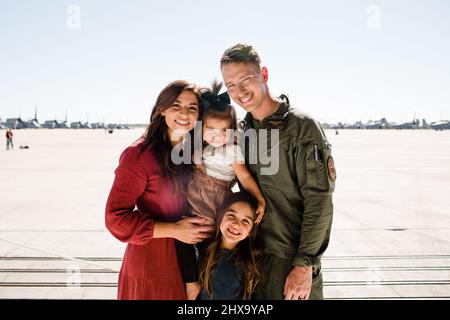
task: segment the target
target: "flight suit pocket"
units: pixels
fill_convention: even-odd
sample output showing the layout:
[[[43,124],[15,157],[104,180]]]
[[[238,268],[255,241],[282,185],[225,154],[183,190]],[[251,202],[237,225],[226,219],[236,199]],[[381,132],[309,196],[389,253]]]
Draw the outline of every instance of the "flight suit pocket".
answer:
[[[331,187],[329,182],[326,164],[327,150],[320,150],[317,144],[312,143],[307,146],[306,155],[306,165],[307,185],[309,188],[316,189],[322,191],[328,191]]]

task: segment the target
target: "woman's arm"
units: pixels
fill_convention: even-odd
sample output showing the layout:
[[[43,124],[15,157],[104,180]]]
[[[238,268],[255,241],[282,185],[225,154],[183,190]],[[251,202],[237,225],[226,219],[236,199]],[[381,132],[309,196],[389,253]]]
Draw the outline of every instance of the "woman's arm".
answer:
[[[259,224],[264,214],[265,210],[265,200],[261,192],[259,187],[251,174],[245,164],[236,163],[231,165],[238,179],[246,191],[247,191],[255,197],[258,202],[258,207],[256,213],[257,217],[254,223]]]
[[[149,218],[147,214],[135,209],[138,198],[144,193],[147,182],[147,172],[139,157],[139,151],[137,147],[129,147],[121,155],[118,168],[115,171],[115,178],[107,201],[105,213],[105,224],[109,231],[120,241],[130,243],[142,245],[151,240],[153,236],[154,226],[154,220]]]
[[[190,243],[196,243],[208,238],[215,228],[200,218],[186,218],[174,223],[156,221],[140,210],[135,210],[136,203],[139,198],[144,192],[147,184],[148,174],[145,165],[141,159],[139,151],[136,147],[130,147],[124,151],[120,158],[119,165],[115,172],[115,179],[106,204],[105,221],[106,226],[111,233],[120,241],[139,245],[147,244],[151,239],[168,237],[177,239],[183,242]]]

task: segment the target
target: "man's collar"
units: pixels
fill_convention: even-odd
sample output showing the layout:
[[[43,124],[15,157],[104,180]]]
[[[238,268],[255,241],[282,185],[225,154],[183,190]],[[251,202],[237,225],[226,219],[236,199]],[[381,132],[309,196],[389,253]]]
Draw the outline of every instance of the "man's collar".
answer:
[[[276,128],[280,129],[284,128],[284,124],[290,108],[289,100],[286,95],[282,94],[279,98],[280,99],[280,103],[277,109],[272,115],[265,118],[260,122],[264,128]],[[254,119],[249,111],[241,122],[241,126],[244,131],[250,128],[254,128]]]

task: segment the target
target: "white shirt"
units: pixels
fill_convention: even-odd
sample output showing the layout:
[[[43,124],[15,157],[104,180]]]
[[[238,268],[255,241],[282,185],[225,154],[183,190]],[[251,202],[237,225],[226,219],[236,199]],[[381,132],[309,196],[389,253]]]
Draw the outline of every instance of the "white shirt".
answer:
[[[241,150],[239,146],[232,144],[226,144],[226,145],[213,149],[209,146],[204,150],[203,155],[203,164],[206,170],[207,175],[211,176],[220,180],[227,181],[233,180],[236,176],[231,164],[245,164],[245,160]]]

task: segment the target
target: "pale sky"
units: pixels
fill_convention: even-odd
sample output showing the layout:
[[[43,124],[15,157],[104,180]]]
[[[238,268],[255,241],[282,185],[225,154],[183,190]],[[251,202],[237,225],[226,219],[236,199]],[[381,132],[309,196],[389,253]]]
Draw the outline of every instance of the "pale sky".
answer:
[[[269,72],[269,85],[273,95],[288,94],[296,107],[325,122],[368,120],[384,117],[396,122],[411,121],[414,115],[431,121],[450,117],[450,3],[445,0],[418,1],[395,0],[385,1],[348,0],[344,1],[234,1],[145,1],[91,0],[53,1],[0,0],[0,118],[21,116],[26,119],[31,118],[37,103],[39,120],[63,119],[67,109],[69,121],[85,120],[115,122],[146,123],[157,95],[166,84],[176,79],[188,79],[201,84],[207,84],[216,77],[220,79],[219,60],[224,50],[239,41],[256,45]],[[240,117],[244,113],[237,107]]]

